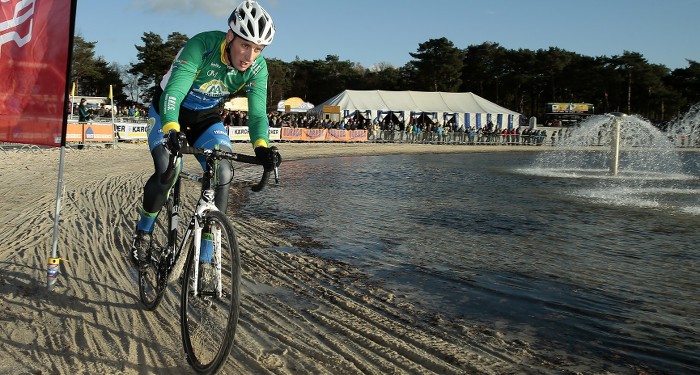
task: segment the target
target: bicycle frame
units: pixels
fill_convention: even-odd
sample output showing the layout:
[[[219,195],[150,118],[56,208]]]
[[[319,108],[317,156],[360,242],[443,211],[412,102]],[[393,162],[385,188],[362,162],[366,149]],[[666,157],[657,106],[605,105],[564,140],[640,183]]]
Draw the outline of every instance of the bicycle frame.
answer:
[[[168,283],[172,282],[179,277],[185,264],[187,251],[184,247],[190,243],[186,239],[193,235],[194,255],[194,280],[187,281],[192,283],[192,290],[199,292],[197,288],[198,284],[199,261],[202,231],[205,225],[204,220],[207,212],[218,210],[214,202],[214,191],[212,187],[212,178],[207,176],[211,172],[206,171],[202,177],[185,172],[181,172],[171,191],[173,202],[171,210],[171,220],[169,224],[169,233],[168,250],[166,254],[164,266],[169,268],[168,273]],[[181,243],[177,243],[179,228],[179,218],[181,199],[181,181],[183,177],[203,184],[199,200],[193,211],[190,221],[186,229]],[[222,297],[221,270],[221,237],[220,232],[216,231],[214,241],[214,254],[217,266],[217,286],[216,291],[217,297]]]
[[[171,181],[174,176],[176,156],[181,158],[183,153],[205,156],[206,160],[204,171],[202,177],[181,171],[172,189],[173,201],[169,234],[168,249],[166,253],[165,262],[159,267],[166,267],[167,283],[171,283],[180,276],[187,257],[182,254],[188,238],[192,235],[194,250],[194,280],[188,281],[193,283],[191,289],[195,291],[195,295],[199,295],[198,287],[199,259],[201,248],[201,242],[202,230],[206,224],[204,220],[208,211],[219,211],[214,202],[214,188],[216,184],[214,176],[217,160],[221,158],[253,164],[261,164],[255,157],[222,151],[189,147],[184,145],[185,139],[180,138],[178,151],[172,154],[167,171],[161,177],[161,182]],[[184,234],[182,244],[177,245],[180,204],[181,180],[182,176],[201,183],[201,194],[187,229]],[[222,297],[221,263],[221,232],[214,231],[214,255],[216,262],[216,297]],[[252,187],[252,191],[261,191],[266,184],[271,171],[264,171],[260,182]],[[275,181],[278,182],[278,171],[277,167],[281,162],[281,158],[277,152],[277,148],[273,146],[276,157],[274,172]]]

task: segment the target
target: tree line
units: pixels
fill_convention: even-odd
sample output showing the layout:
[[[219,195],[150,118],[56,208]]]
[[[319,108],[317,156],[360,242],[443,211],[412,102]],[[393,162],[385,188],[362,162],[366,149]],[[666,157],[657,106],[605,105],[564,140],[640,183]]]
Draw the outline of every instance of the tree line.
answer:
[[[408,52],[413,59],[401,67],[380,63],[367,68],[356,62],[342,61],[335,55],[327,55],[325,59],[285,61],[266,56],[269,71],[268,92],[268,106],[276,107],[277,101],[295,96],[317,105],[346,89],[363,90],[396,90],[470,92],[524,115],[543,118],[546,102],[582,102],[594,104],[597,113],[618,112],[640,115],[659,125],[678,116],[700,101],[700,63],[688,59],[688,67],[671,70],[663,65],[651,64],[639,53],[627,51],[618,56],[586,56],[554,47],[534,51],[527,49],[507,49],[497,43],[487,42],[460,49],[445,37],[420,43],[416,52]],[[74,38],[71,80],[77,83],[78,96],[107,96],[111,84],[114,89],[114,101],[119,106],[150,102],[154,90],[179,50],[189,40],[186,35],[176,32],[169,35],[166,40],[152,32],[144,32],[141,45],[135,45],[137,62],[126,66],[105,61],[103,57],[96,57],[94,49],[97,42],[89,42],[80,36]]]

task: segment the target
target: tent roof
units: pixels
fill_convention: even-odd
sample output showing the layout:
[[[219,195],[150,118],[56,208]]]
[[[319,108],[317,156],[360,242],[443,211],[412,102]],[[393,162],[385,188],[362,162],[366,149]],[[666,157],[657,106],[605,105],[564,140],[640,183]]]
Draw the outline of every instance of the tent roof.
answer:
[[[401,91],[369,90],[344,90],[344,91],[323,103],[316,106],[311,112],[321,113],[324,105],[340,106],[342,110],[370,110],[416,112],[480,113],[497,113],[519,115],[519,113],[498,105],[470,92],[457,93],[443,92]]]
[[[280,100],[277,105],[277,111],[281,112],[285,112],[287,104],[291,107],[289,112],[305,112],[315,107],[314,105],[308,102],[304,102],[301,98],[296,97],[292,97],[285,100]]]

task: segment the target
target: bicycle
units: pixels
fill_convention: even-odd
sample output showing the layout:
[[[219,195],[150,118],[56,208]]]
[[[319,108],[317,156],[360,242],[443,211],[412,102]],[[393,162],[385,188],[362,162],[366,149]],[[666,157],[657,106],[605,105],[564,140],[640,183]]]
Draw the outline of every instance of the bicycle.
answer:
[[[141,301],[147,310],[154,310],[163,298],[167,286],[178,281],[182,288],[180,316],[182,341],[188,362],[198,374],[214,374],[223,367],[231,351],[239,314],[241,266],[240,254],[234,229],[228,218],[214,204],[214,195],[216,163],[223,159],[253,164],[262,164],[256,157],[219,150],[204,149],[187,146],[185,138],[181,136],[171,153],[169,166],[162,181],[172,181],[175,174],[201,183],[201,194],[184,235],[180,236],[178,230],[181,184],[182,178],[178,178],[170,190],[166,202],[158,213],[151,240],[149,260],[139,267],[139,293]],[[215,269],[215,281],[213,290],[206,290],[199,284],[199,268],[202,236],[213,239],[213,252],[211,261]],[[206,157],[205,168],[201,177],[181,171],[181,157],[184,153]],[[270,171],[266,170],[257,184],[252,187],[252,191],[261,191],[268,182]],[[274,180],[279,183],[278,165],[282,162],[276,147],[272,147],[275,159]]]

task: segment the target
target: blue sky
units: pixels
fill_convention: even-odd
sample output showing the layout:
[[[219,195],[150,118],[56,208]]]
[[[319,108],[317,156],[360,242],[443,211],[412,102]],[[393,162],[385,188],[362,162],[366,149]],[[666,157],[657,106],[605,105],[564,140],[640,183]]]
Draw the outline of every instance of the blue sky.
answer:
[[[325,59],[326,55],[337,55],[343,61],[357,62],[368,68],[374,64],[385,63],[400,67],[412,59],[408,52],[417,52],[418,44],[444,36],[460,49],[485,42],[495,42],[508,49],[547,49],[551,46],[588,56],[613,56],[628,51],[641,53],[649,63],[664,65],[671,69],[688,67],[687,59],[700,62],[700,21],[700,0],[581,0],[577,1],[521,0],[293,0],[259,0],[275,21],[277,33],[274,42],[264,50],[263,55],[285,61]],[[124,64],[137,62],[135,45],[142,45],[143,32],[153,32],[165,37],[175,31],[191,36],[202,31],[227,29],[226,20],[239,0],[78,0],[76,20],[76,34],[91,42],[97,42],[95,52],[109,62]]]

